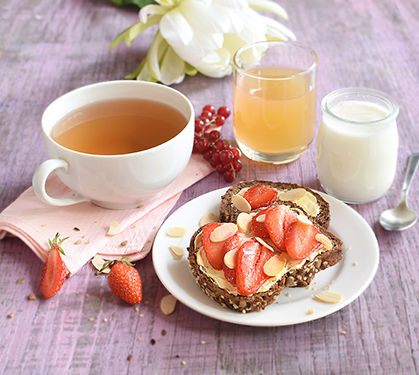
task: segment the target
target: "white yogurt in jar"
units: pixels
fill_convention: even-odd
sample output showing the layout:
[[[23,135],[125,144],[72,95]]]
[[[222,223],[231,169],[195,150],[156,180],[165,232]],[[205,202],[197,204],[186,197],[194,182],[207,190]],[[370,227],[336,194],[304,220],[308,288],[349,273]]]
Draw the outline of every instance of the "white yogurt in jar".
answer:
[[[323,118],[318,134],[317,145],[317,171],[320,182],[327,193],[348,203],[364,203],[376,200],[386,193],[394,179],[397,165],[398,143],[398,134],[396,120],[398,112],[398,105],[392,98],[375,90],[363,89],[342,89],[334,92],[325,97],[322,102]]]

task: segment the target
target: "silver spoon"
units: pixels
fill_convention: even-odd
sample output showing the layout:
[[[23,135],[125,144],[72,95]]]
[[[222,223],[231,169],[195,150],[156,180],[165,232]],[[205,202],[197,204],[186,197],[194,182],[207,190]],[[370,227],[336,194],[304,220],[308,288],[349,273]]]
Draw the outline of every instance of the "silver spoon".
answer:
[[[380,217],[380,224],[387,230],[398,231],[406,229],[414,225],[417,220],[417,214],[407,206],[406,200],[410,186],[418,166],[419,162],[419,153],[413,153],[410,157],[402,190],[400,203],[397,207],[384,211]]]

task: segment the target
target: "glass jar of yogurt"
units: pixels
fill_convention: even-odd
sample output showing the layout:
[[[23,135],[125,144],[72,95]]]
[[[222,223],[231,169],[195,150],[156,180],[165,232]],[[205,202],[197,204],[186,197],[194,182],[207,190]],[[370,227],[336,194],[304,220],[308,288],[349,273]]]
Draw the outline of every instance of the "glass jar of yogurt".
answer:
[[[396,119],[400,108],[393,98],[386,94],[376,90],[364,88],[345,88],[329,93],[322,101],[323,119],[318,133],[317,144],[317,169],[318,177],[322,186],[327,193],[345,202],[357,204],[370,202],[376,200],[385,194],[393,182],[396,170],[399,140]]]

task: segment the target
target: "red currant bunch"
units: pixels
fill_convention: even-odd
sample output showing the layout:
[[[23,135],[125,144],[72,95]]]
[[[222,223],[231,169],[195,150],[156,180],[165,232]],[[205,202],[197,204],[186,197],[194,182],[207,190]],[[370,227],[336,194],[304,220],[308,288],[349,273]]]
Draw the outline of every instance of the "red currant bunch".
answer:
[[[232,182],[237,178],[237,174],[242,168],[242,164],[240,160],[241,155],[241,151],[237,148],[231,146],[228,140],[221,138],[221,134],[219,130],[224,124],[231,113],[230,109],[226,106],[222,106],[216,111],[213,105],[207,105],[203,108],[201,116],[195,119],[195,127],[194,152],[202,153],[204,158],[214,167],[219,174],[223,176],[226,182]]]

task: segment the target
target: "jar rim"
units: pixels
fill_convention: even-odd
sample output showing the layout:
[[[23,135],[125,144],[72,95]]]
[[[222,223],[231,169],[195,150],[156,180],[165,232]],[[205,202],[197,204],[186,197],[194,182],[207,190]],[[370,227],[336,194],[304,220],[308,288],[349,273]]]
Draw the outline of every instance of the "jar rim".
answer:
[[[355,125],[362,124],[370,124],[368,125],[378,124],[392,120],[396,118],[399,112],[399,106],[393,97],[381,91],[373,89],[360,87],[350,87],[336,90],[326,95],[323,99],[321,104],[321,108],[323,112],[338,120],[346,123]],[[329,103],[331,101],[340,98],[348,97],[351,95],[359,95],[359,97],[365,99],[369,97],[387,104],[387,106],[390,110],[389,114],[385,117],[376,120],[368,121],[360,121],[352,120],[338,116],[333,112]],[[350,101],[349,100],[343,100],[341,101]],[[374,102],[370,101],[372,103],[379,104]]]

